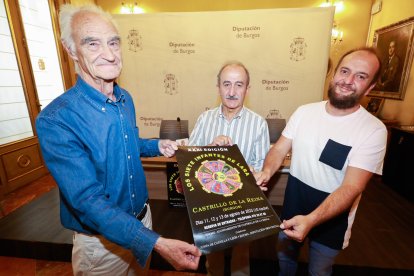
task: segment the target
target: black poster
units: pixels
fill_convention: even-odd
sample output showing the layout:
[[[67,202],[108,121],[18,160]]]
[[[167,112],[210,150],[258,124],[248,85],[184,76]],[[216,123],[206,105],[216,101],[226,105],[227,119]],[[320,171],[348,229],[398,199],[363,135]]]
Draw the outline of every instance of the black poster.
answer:
[[[280,221],[264,194],[256,184],[255,179],[237,146],[233,145],[229,147],[179,147],[176,155],[190,220],[195,244],[205,254],[233,246],[237,244],[261,238],[278,232]]]
[[[166,166],[167,178],[168,201],[170,206],[173,207],[186,207],[185,199],[181,180],[179,173],[178,166],[178,164],[174,162],[167,162]]]

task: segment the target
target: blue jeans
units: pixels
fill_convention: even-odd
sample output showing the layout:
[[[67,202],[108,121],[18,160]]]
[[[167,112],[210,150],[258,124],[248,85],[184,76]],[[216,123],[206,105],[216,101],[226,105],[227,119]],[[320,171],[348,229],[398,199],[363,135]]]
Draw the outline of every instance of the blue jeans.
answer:
[[[333,249],[311,240],[309,240],[309,258],[308,273],[313,276],[332,275],[332,267],[336,256],[339,254],[340,250]],[[296,273],[298,264],[297,263],[300,251],[303,244],[290,239],[281,231],[278,238],[278,246],[279,272],[279,276],[294,276]]]

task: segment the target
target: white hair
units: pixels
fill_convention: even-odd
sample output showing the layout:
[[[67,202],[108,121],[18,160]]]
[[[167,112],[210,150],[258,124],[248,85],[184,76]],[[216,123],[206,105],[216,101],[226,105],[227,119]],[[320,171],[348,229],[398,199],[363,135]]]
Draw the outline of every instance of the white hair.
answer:
[[[73,37],[72,20],[76,14],[85,12],[98,14],[98,15],[112,23],[116,30],[119,31],[116,23],[110,14],[101,9],[103,8],[93,5],[87,5],[79,6],[68,4],[64,4],[66,5],[62,5],[60,9],[59,20],[61,35],[61,41],[70,51],[76,52],[75,45]]]

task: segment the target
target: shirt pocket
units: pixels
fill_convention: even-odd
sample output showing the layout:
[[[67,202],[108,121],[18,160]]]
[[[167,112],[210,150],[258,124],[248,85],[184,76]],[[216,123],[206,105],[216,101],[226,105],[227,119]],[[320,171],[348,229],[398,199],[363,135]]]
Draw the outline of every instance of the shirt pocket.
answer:
[[[344,145],[329,139],[324,148],[320,156],[319,161],[333,168],[338,170],[342,170],[343,167],[350,151],[352,147],[350,146]]]

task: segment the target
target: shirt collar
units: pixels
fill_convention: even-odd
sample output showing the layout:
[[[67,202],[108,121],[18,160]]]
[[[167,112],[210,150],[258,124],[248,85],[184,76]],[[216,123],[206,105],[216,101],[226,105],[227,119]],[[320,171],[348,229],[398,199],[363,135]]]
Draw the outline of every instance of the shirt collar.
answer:
[[[245,107],[243,106],[241,110],[233,117],[233,119],[240,118],[244,115],[245,111]],[[222,110],[223,106],[221,103],[218,110],[219,116],[220,117],[225,118],[225,115],[224,115]]]
[[[104,94],[97,90],[87,83],[78,75],[77,78],[77,82],[76,86],[80,89],[77,90],[82,91],[82,94],[89,98],[91,101],[99,103],[104,105],[104,104],[108,102],[112,102],[109,98],[104,95]],[[124,95],[123,91],[118,85],[115,81],[114,84],[114,94],[116,99],[116,103],[124,99]]]

